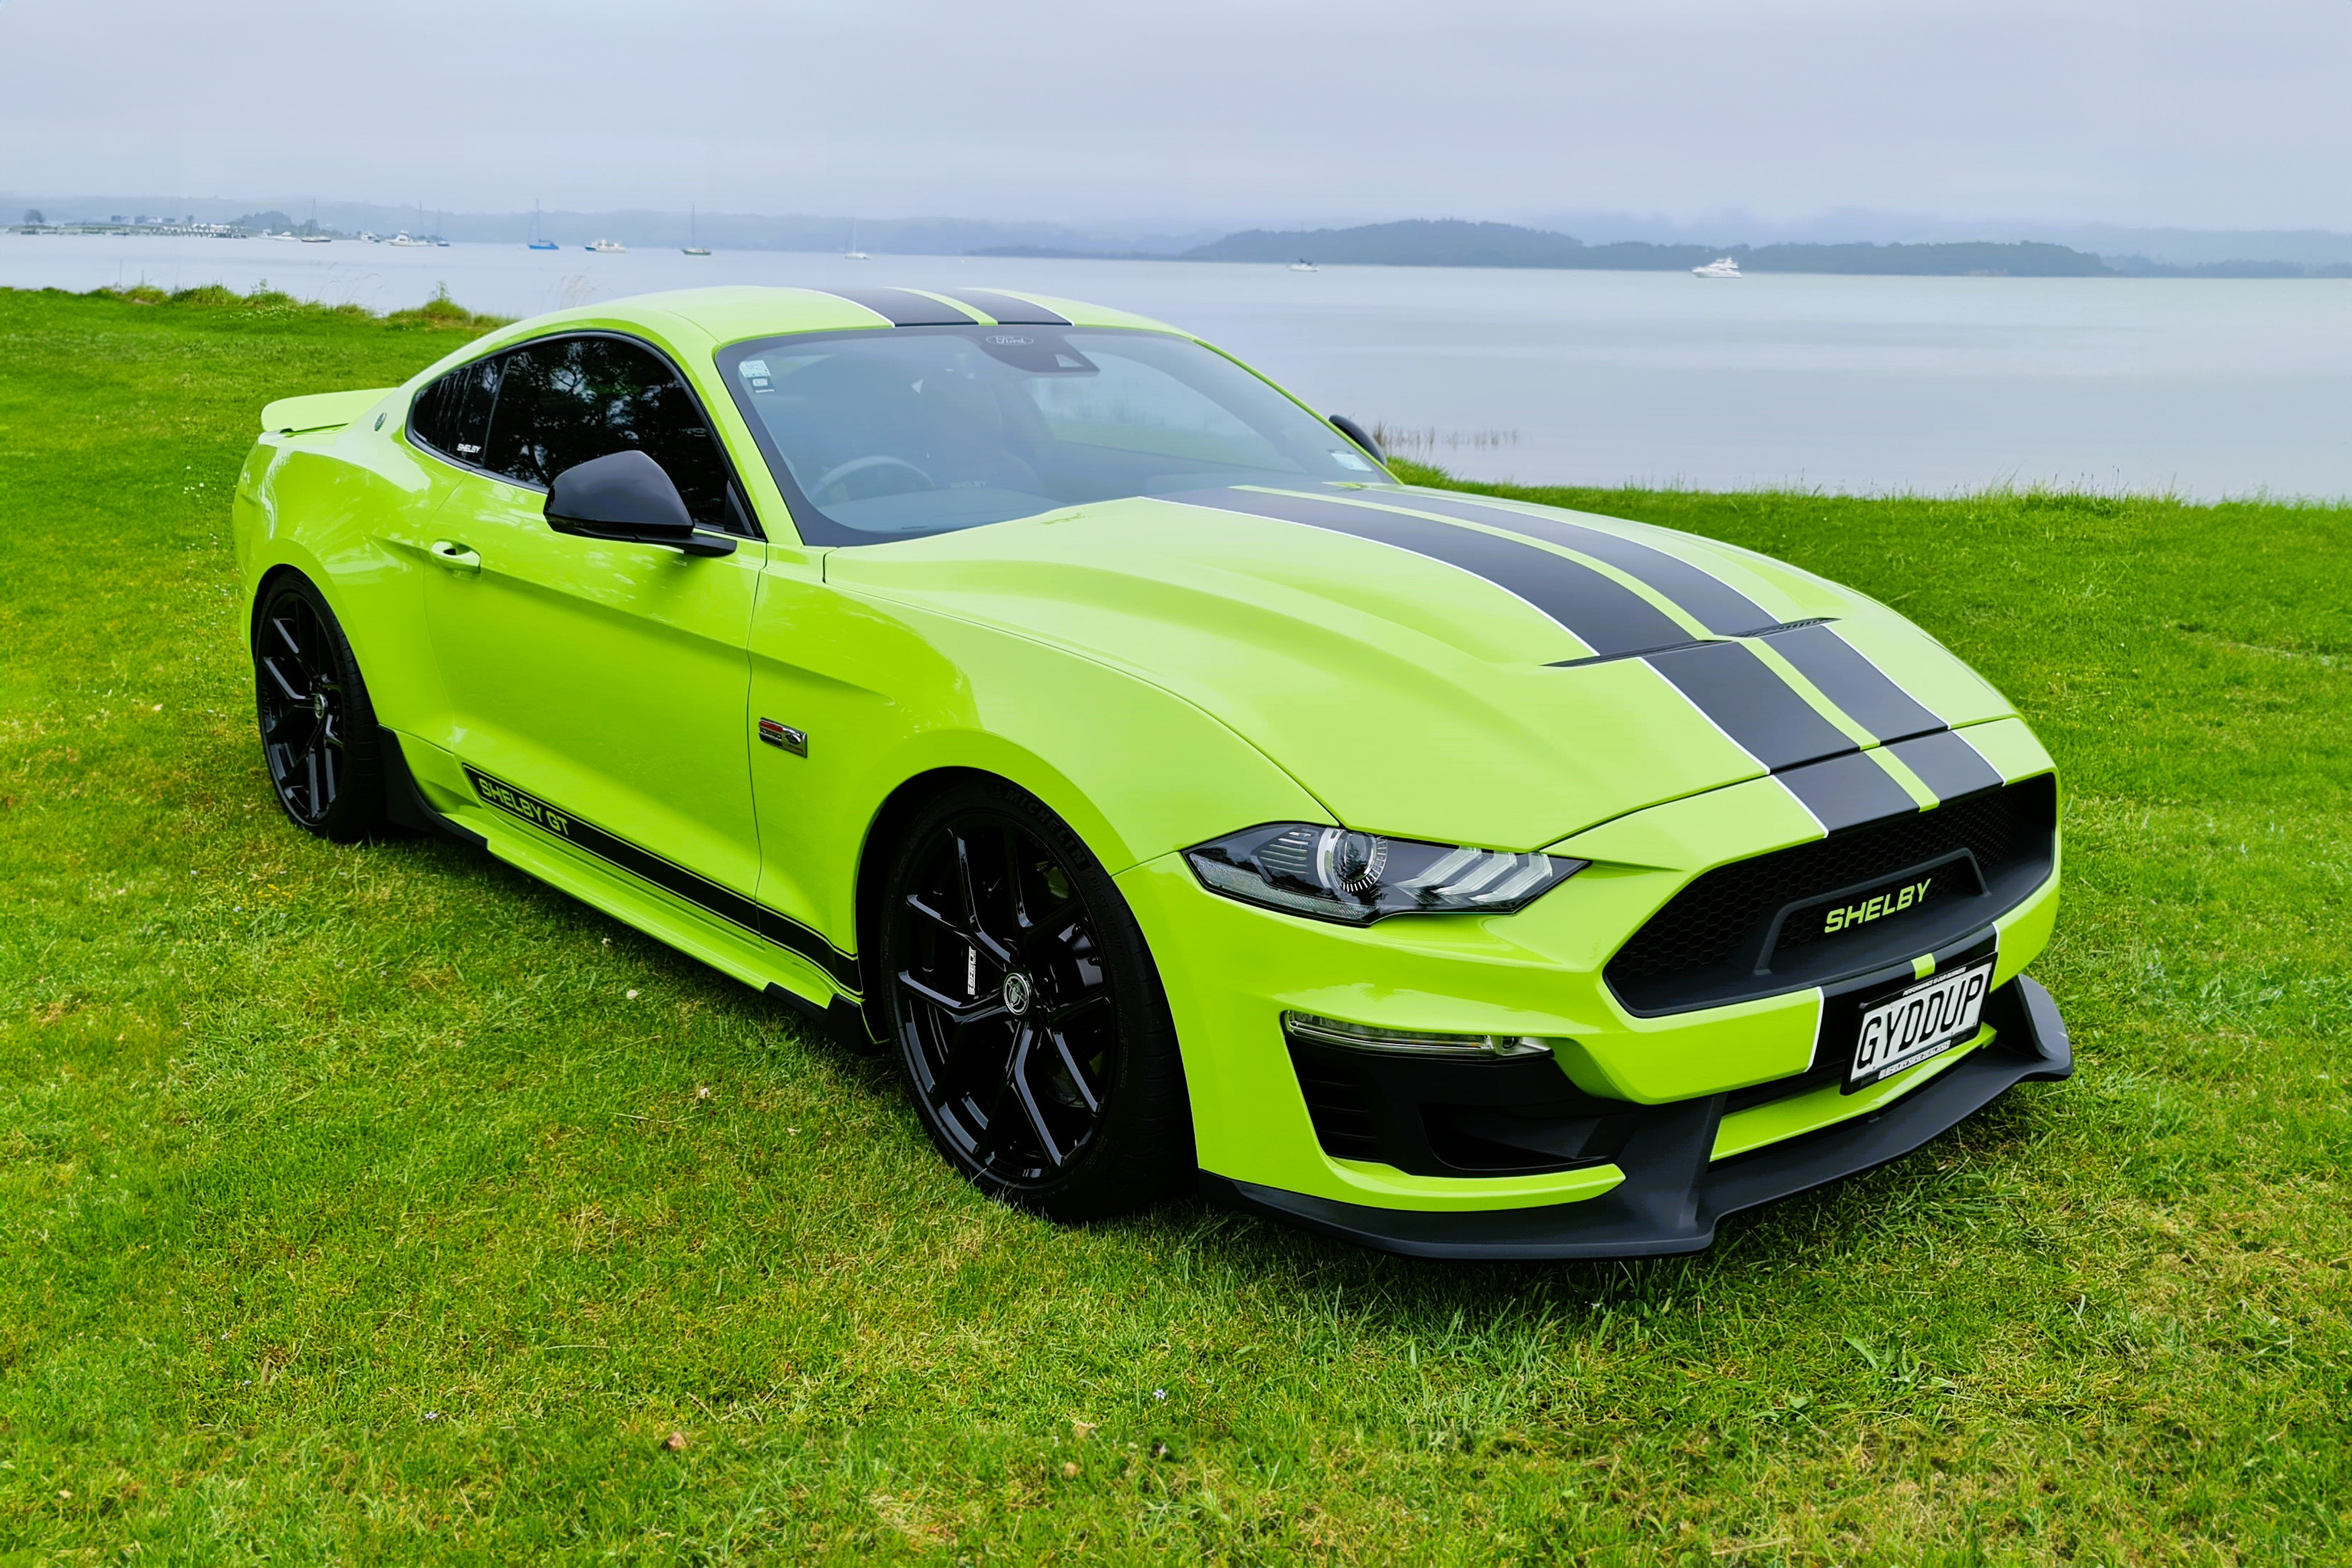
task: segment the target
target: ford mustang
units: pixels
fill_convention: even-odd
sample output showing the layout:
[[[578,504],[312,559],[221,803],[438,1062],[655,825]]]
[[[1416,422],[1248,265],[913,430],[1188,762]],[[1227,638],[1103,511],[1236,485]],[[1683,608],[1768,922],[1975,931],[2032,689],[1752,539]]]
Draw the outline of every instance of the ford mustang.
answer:
[[[2073,1062],[2058,1010],[2024,970],[2048,942],[2059,898],[2054,764],[2001,695],[1884,605],[1754,552],[1632,521],[1399,483],[1376,443],[1185,332],[1115,310],[1004,291],[714,288],[544,315],[474,342],[402,385],[271,403],[233,503],[265,757],[278,802],[298,827],[342,842],[400,828],[463,839],[894,1058],[930,1141],[982,1190],[1065,1222],[1112,1215],[1190,1189],[1388,1250],[1438,1257],[1612,1258],[1702,1249],[1725,1215],[1899,1157],[2023,1080],[2064,1079]]]

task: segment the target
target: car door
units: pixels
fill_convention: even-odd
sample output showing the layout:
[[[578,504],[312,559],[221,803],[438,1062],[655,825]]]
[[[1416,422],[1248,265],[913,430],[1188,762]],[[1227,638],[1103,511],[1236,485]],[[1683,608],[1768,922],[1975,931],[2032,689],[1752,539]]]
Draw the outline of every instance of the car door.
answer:
[[[725,457],[699,405],[674,367],[648,344],[608,334],[575,334],[529,342],[492,360],[493,409],[478,451],[454,454],[472,467],[435,521],[426,618],[453,712],[455,749],[488,804],[533,821],[550,815],[595,831],[562,835],[635,875],[741,921],[757,884],[758,846],[748,773],[748,635],[765,547],[753,534]],[[738,536],[734,553],[710,557],[555,532],[542,514],[547,487],[556,475],[582,461],[632,447],[653,456],[677,486],[698,524]]]

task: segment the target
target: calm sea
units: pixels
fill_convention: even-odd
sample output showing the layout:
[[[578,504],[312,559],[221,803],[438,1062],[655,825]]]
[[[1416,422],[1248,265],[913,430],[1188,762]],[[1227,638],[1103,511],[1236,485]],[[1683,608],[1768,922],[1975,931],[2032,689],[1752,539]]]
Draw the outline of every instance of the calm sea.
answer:
[[[1020,289],[1090,300],[1169,320],[1218,342],[1318,405],[1400,433],[1403,449],[1473,476],[1545,481],[1942,492],[2008,482],[2221,495],[2352,496],[2352,282],[1767,277],[1710,282],[1678,274],[1334,268],[1309,274],[1263,266],[906,257],[740,252],[697,258],[661,249],[611,256],[475,245],[408,250],[372,244],[0,236],[0,285],[85,289],[111,283],[271,285],[305,297],[384,309],[417,304],[439,285],[474,309],[517,315],[696,283],[963,285]]]

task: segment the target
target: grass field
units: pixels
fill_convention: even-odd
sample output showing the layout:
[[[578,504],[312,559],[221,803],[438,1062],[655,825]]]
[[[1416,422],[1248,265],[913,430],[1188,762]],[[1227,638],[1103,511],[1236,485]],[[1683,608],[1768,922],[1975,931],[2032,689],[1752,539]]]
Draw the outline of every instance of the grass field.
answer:
[[[1735,540],[1866,588],[1941,636],[2017,700],[2067,772],[2068,907],[2041,973],[2069,1013],[2081,1070],[2066,1086],[2029,1086],[1898,1166],[1731,1223],[1709,1255],[1629,1266],[1460,1268],[1388,1260],[1189,1202],[1135,1221],[1065,1232],[982,1201],[946,1173],[879,1063],[822,1043],[760,997],[479,855],[434,842],[328,847],[281,820],[260,769],[226,530],[232,479],[268,397],[395,382],[461,340],[463,317],[385,322],[292,304],[0,294],[0,1561],[577,1557],[1601,1563],[2352,1562],[2352,1226],[2346,1174],[2352,968],[2352,511],[2031,494],[1942,500],[1562,490],[1543,497]]]

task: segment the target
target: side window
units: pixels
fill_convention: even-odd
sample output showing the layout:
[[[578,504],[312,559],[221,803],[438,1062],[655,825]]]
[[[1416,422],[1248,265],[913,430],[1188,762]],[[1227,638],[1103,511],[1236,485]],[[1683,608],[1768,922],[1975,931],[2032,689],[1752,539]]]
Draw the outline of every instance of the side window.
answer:
[[[498,394],[503,356],[467,364],[442,376],[421,390],[414,403],[409,426],[411,435],[419,443],[441,454],[469,465],[479,465],[491,412]]]
[[[727,496],[727,469],[715,437],[676,372],[655,353],[634,344],[599,336],[545,340],[510,352],[482,466],[521,484],[545,489],[556,475],[575,465],[615,451],[635,447],[653,457],[671,478],[698,525],[721,531],[736,527]]]

